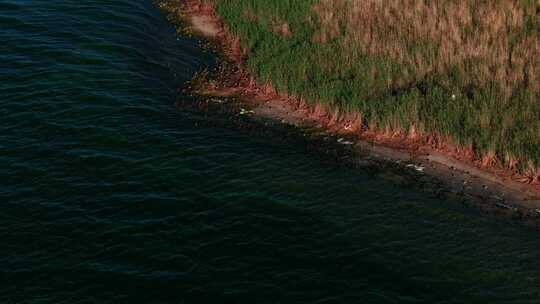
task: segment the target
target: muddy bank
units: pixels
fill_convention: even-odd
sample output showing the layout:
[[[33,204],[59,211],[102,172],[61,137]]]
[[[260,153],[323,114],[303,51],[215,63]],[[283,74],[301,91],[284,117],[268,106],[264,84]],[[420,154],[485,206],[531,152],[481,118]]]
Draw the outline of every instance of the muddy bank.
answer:
[[[220,71],[210,77],[204,74],[193,82],[193,87],[200,94],[211,98],[239,98],[249,102],[249,110],[242,109],[242,115],[248,115],[254,118],[267,119],[284,124],[316,130],[330,134],[336,139],[335,144],[349,147],[362,155],[352,162],[364,163],[369,158],[397,163],[404,168],[414,171],[421,180],[423,176],[436,179],[445,185],[446,191],[451,194],[472,199],[484,210],[522,219],[531,224],[540,227],[540,188],[535,180],[498,167],[489,165],[489,159],[479,159],[470,151],[446,144],[442,138],[435,136],[428,137],[415,134],[392,134],[379,130],[369,130],[361,120],[361,116],[339,113],[322,105],[310,106],[303,100],[278,93],[270,84],[259,84],[243,66],[247,52],[240,47],[239,39],[228,32],[226,27],[217,15],[213,7],[197,0],[182,3],[166,1],[161,5],[165,10],[179,16],[188,24],[191,31],[212,41],[225,57],[225,61]]]

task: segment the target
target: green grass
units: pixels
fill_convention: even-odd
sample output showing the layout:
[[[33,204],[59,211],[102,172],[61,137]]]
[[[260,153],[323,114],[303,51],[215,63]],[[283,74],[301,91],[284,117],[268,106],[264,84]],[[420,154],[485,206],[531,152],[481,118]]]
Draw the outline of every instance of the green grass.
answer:
[[[425,132],[449,136],[458,144],[470,147],[481,153],[494,153],[501,159],[519,159],[522,169],[540,166],[540,124],[539,75],[533,75],[540,70],[538,51],[540,24],[538,12],[540,5],[534,1],[493,0],[493,9],[504,9],[505,4],[512,2],[520,9],[523,25],[501,24],[501,33],[489,33],[489,26],[473,14],[470,24],[457,29],[465,39],[484,33],[487,49],[498,42],[490,36],[504,34],[501,50],[523,48],[510,54],[528,59],[517,71],[516,64],[504,68],[490,52],[476,56],[468,56],[464,45],[442,41],[436,32],[429,37],[422,36],[422,23],[410,24],[413,32],[404,37],[397,26],[373,24],[377,41],[370,42],[379,49],[367,50],[361,39],[350,39],[363,36],[361,25],[351,25],[354,21],[347,13],[347,3],[312,0],[212,0],[231,31],[240,37],[244,47],[250,51],[247,63],[249,69],[259,80],[271,82],[278,91],[304,98],[308,102],[332,105],[344,111],[359,111],[370,123],[370,127],[380,129],[407,130],[413,126]],[[332,10],[332,20],[323,20],[313,7],[320,2],[327,5],[326,10]],[[473,11],[483,9],[478,5],[492,5],[481,0],[466,0]],[[279,33],[276,26],[287,23],[293,35],[288,37]],[[385,38],[395,43],[401,53],[396,55],[386,48]],[[454,47],[460,55],[441,57],[445,47]],[[518,80],[510,81],[497,72],[502,69]],[[403,17],[392,22],[414,22]],[[422,58],[422,64],[414,63],[414,58]],[[399,7],[399,1],[391,1],[394,5]],[[316,39],[323,33],[325,39]],[[444,38],[444,28],[440,34]],[[403,10],[412,9],[404,6]]]

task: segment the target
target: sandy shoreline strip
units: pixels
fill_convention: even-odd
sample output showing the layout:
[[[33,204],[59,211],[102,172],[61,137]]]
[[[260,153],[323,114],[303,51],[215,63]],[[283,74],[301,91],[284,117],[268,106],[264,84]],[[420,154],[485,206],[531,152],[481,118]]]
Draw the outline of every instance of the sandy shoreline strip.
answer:
[[[205,87],[201,94],[218,97],[238,97],[253,104],[253,115],[266,118],[301,127],[316,127],[347,139],[341,142],[364,152],[368,152],[379,158],[402,162],[413,169],[442,180],[453,192],[463,192],[473,197],[481,198],[484,202],[482,208],[524,219],[528,223],[540,228],[540,186],[536,183],[525,183],[526,178],[500,168],[489,168],[462,158],[460,154],[438,149],[425,145],[411,144],[402,138],[395,138],[381,132],[360,131],[350,124],[355,118],[338,118],[326,108],[309,108],[302,101],[278,94],[270,85],[258,85],[245,69],[243,63],[247,54],[240,46],[239,39],[230,34],[213,7],[199,0],[188,0],[176,8],[190,25],[192,31],[214,42],[235,66],[235,72],[225,75],[233,79]]]

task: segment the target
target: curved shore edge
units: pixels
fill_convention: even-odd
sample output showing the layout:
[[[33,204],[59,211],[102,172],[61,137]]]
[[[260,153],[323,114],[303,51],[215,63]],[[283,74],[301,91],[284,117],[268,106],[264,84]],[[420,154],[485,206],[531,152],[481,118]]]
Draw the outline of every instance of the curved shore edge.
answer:
[[[228,62],[225,63],[216,79],[200,78],[195,89],[199,94],[211,97],[236,97],[252,104],[253,115],[278,121],[300,127],[315,128],[329,132],[341,138],[338,143],[352,146],[359,151],[368,153],[378,158],[400,162],[408,167],[439,179],[455,193],[465,193],[469,196],[482,200],[482,208],[522,219],[540,229],[540,185],[536,182],[531,183],[528,178],[495,166],[485,166],[479,161],[467,160],[467,151],[458,147],[448,146],[437,140],[431,145],[421,144],[413,137],[396,136],[385,132],[366,129],[359,130],[353,123],[358,119],[354,115],[339,113],[325,106],[308,106],[304,101],[278,93],[270,84],[259,84],[249,73],[244,66],[245,58],[249,53],[241,47],[239,38],[230,33],[213,6],[199,0],[188,0],[180,3],[168,1],[161,2],[160,7],[168,13],[180,18],[189,25],[191,31],[213,42]]]

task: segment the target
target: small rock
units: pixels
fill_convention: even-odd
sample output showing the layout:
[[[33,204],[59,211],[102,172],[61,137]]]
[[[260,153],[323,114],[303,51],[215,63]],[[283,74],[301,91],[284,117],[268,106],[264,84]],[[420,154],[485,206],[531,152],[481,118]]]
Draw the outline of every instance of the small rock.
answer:
[[[254,112],[255,111],[247,110],[243,109],[245,108],[241,108],[240,111],[239,115],[244,115],[253,114]]]
[[[414,164],[409,164],[405,167],[410,168],[412,168],[417,171],[420,172],[424,172],[425,168],[425,167]]]
[[[345,145],[352,145],[355,144],[351,141],[348,141],[343,138],[340,138],[336,141],[339,143]]]

